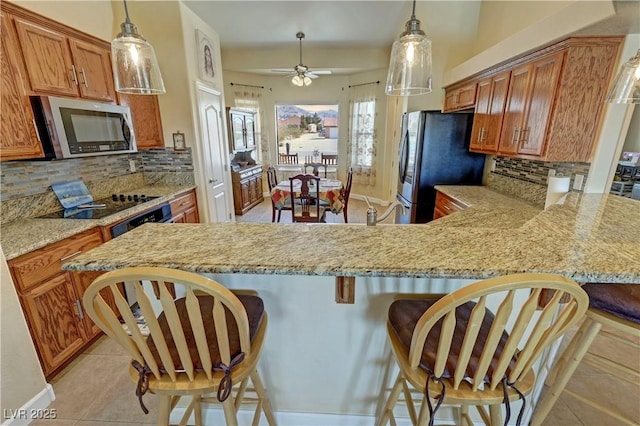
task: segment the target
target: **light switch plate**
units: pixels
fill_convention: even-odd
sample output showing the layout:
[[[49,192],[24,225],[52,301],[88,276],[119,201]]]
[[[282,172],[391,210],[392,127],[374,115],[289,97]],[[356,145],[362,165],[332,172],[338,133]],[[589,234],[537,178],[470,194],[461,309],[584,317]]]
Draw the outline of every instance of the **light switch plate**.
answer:
[[[131,159],[129,160],[130,172],[132,172],[132,173],[136,171],[136,165],[135,160]]]
[[[556,170],[554,169],[549,169],[548,173],[548,177],[556,176]]]
[[[582,188],[584,177],[583,175],[576,174],[574,177],[573,189],[574,189],[581,192]]]

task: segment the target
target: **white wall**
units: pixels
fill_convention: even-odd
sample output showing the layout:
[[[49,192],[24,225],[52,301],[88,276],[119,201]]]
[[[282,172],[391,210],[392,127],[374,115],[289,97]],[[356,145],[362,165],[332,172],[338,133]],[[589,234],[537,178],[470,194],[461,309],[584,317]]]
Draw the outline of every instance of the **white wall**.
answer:
[[[630,124],[628,129],[627,134],[623,147],[622,152],[640,152],[640,108],[636,107],[633,113]]]
[[[8,413],[8,410],[15,410],[23,407],[39,393],[43,391],[47,385],[36,354],[34,347],[3,252],[0,249],[0,393],[0,413]]]

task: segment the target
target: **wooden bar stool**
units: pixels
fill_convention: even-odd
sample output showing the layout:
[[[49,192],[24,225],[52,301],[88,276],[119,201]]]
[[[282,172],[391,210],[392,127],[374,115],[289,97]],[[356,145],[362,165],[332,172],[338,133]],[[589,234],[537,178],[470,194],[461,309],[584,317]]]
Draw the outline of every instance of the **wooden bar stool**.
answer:
[[[261,298],[250,294],[235,294],[216,282],[201,275],[167,268],[137,267],[108,272],[96,279],[84,293],[83,302],[88,315],[106,334],[117,341],[133,358],[129,372],[131,379],[137,383],[136,393],[144,412],[149,413],[141,400],[146,390],[161,397],[157,425],[168,425],[171,412],[182,396],[190,397],[190,402],[180,422],[185,425],[193,412],[196,425],[202,425],[202,403],[221,402],[227,425],[238,425],[237,412],[248,390],[257,395],[253,424],[257,425],[263,411],[270,426],[277,424],[272,409],[257,369],[257,364],[263,345],[267,322],[267,317]],[[127,301],[118,288],[123,282],[132,283],[137,301],[150,335],[143,335]],[[158,293],[162,310],[157,317],[152,304],[158,301],[143,290],[143,281],[150,281]],[[202,397],[211,393],[217,393],[216,397]],[[174,287],[178,298],[171,296]],[[250,380],[254,389],[247,388]]]
[[[480,281],[457,290],[441,298],[396,300],[390,305],[387,327],[391,348],[399,367],[398,376],[378,419],[377,425],[395,424],[394,407],[402,391],[412,425],[433,425],[435,414],[441,404],[458,406],[459,418],[456,423],[473,425],[468,408],[474,405],[487,425],[502,425],[502,404],[509,410],[509,403],[526,397],[533,389],[535,374],[532,367],[548,346],[582,318],[588,307],[588,297],[578,284],[564,277],[550,274],[515,274]],[[417,411],[412,398],[412,389],[421,395],[422,403]],[[539,307],[540,297],[544,290],[552,295]],[[494,314],[488,307],[493,303],[500,304]],[[523,414],[521,409],[517,419],[518,425]]]
[[[588,351],[597,335],[614,340],[630,347],[637,351],[640,347],[638,340],[640,336],[640,285],[628,284],[603,284],[591,283],[583,286],[590,299],[590,304],[585,320],[567,347],[556,362],[545,384],[547,388],[535,410],[531,422],[532,426],[541,425],[560,395],[564,392],[595,408],[613,417],[622,424],[637,425],[637,419],[631,419],[620,413],[614,411],[609,407],[566,388],[567,383],[580,363],[585,363],[597,369],[633,384],[640,384],[640,374],[637,363],[634,369],[603,356]],[[602,330],[603,326],[623,333],[615,334]]]

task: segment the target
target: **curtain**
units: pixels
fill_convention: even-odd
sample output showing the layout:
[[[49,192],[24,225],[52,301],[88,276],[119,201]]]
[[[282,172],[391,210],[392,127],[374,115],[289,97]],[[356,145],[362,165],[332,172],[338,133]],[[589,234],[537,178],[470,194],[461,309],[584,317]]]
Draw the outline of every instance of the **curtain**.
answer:
[[[376,161],[377,139],[376,127],[377,109],[377,83],[370,83],[349,88],[349,138],[347,151],[349,163],[353,170],[353,181],[363,185],[375,185],[376,177]]]
[[[259,87],[248,86],[239,84],[233,84],[232,89],[235,107],[253,111],[256,113],[255,118],[255,138],[258,149],[254,157],[258,162],[271,164],[272,162],[270,157],[268,132],[266,132],[264,115],[265,109],[265,100],[263,95],[264,89]]]

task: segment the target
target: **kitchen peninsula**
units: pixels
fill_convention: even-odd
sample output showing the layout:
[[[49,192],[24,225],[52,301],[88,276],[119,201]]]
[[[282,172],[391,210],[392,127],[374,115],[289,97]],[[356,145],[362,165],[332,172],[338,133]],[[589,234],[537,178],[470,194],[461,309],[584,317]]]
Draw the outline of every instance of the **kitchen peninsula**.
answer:
[[[166,266],[207,274],[231,289],[250,288],[259,291],[269,315],[269,324],[263,356],[263,377],[278,415],[317,416],[317,424],[373,424],[378,401],[394,376],[384,323],[388,307],[397,293],[440,293],[449,292],[480,278],[523,271],[559,273],[582,282],[616,282],[640,284],[640,203],[617,196],[570,194],[563,204],[543,210],[504,196],[483,187],[462,187],[442,186],[439,190],[471,207],[425,225],[366,225],[240,224],[146,224],[68,262],[64,267],[73,270],[107,270],[140,265]],[[356,276],[354,304],[335,304],[335,276]],[[441,419],[450,419],[451,413],[444,408]]]

